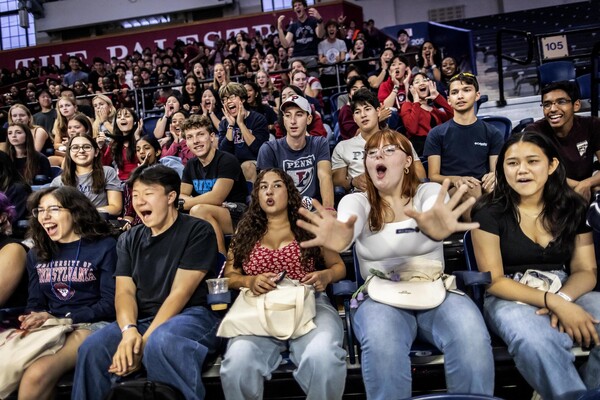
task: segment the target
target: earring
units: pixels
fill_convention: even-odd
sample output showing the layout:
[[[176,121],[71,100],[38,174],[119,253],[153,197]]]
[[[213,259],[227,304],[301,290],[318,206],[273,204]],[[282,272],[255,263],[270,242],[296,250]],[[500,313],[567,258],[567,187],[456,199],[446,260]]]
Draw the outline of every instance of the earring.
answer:
[[[409,168],[407,167],[404,168],[404,173],[407,175],[409,172]]]

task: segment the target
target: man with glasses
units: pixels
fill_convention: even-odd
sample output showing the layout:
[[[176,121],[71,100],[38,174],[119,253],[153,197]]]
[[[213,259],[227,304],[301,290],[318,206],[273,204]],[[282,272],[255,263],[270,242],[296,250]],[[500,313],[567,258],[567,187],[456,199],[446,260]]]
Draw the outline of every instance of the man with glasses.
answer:
[[[478,198],[485,192],[489,192],[493,190],[495,183],[495,171],[497,158],[504,141],[503,134],[495,127],[477,118],[474,106],[480,96],[477,78],[472,73],[461,73],[450,79],[448,102],[454,110],[453,119],[435,127],[428,133],[425,144],[424,153],[428,160],[428,175],[430,180],[442,184],[445,178],[451,179],[451,195],[459,186],[468,185],[468,190],[465,196],[472,196]],[[462,215],[465,220],[470,220],[470,209]]]
[[[544,118],[528,126],[527,130],[538,132],[550,137],[558,149],[566,168],[568,182],[571,187],[589,201],[593,187],[600,187],[600,174],[593,175],[594,169],[594,155],[600,159],[600,118],[580,116],[574,114],[580,110],[579,90],[575,82],[561,81],[548,84],[542,90],[542,106]]]

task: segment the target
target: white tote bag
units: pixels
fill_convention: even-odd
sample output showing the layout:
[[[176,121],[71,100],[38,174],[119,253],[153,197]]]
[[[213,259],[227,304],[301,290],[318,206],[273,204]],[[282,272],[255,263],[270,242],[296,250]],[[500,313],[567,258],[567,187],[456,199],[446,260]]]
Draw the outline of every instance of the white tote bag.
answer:
[[[16,329],[9,329],[0,333],[0,399],[4,399],[17,389],[24,372],[34,361],[43,356],[55,354],[63,347],[67,333],[73,331],[73,324],[71,319],[48,318],[41,327],[27,331]]]
[[[273,337],[282,340],[294,339],[302,336],[316,327],[313,321],[316,314],[315,297],[313,286],[303,285],[286,278],[274,290],[262,295],[254,295],[249,288],[241,288],[240,293],[230,310],[225,316],[218,329],[217,336],[229,338],[244,335],[249,335]]]

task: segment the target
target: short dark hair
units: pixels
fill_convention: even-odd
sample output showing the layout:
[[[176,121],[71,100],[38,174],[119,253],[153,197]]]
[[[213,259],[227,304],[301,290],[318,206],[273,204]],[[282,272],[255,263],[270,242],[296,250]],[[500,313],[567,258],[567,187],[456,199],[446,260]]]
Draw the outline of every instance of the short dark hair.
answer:
[[[380,103],[376,95],[372,91],[365,87],[357,90],[354,94],[350,103],[351,109],[353,113],[359,105],[363,105],[368,104],[376,108],[380,107]]]
[[[398,37],[402,34],[405,34],[410,37],[410,36],[406,30],[404,29],[400,29],[397,33],[396,37]]]
[[[339,27],[337,20],[332,18],[333,19],[329,19],[325,25],[325,28],[329,28],[328,27],[333,25],[334,26],[337,28]]]
[[[558,82],[553,82],[546,85],[542,88],[541,93],[542,101],[544,96],[548,93],[552,91],[559,90],[563,90],[570,98],[572,102],[580,100],[580,93],[579,86],[575,82],[571,81],[556,81]]]
[[[302,3],[304,7],[308,7],[306,0],[293,0],[292,3],[292,8],[294,4],[298,3]]]
[[[354,86],[355,85],[357,81],[362,81],[365,87],[370,87],[370,85],[367,77],[361,74],[362,75],[354,76],[349,79],[349,80],[347,84],[347,92],[349,93],[353,85]]]
[[[37,89],[36,95],[36,99],[39,100],[40,96],[44,93],[48,94],[51,98],[52,96],[48,88],[44,86],[38,90]]]
[[[172,168],[159,164],[154,164],[156,165],[148,166],[144,165],[140,166],[133,171],[127,182],[130,188],[137,182],[148,185],[157,184],[163,187],[165,191],[165,195],[175,190],[176,196],[173,206],[174,208],[178,208],[178,203],[180,192],[181,180],[177,172]]]

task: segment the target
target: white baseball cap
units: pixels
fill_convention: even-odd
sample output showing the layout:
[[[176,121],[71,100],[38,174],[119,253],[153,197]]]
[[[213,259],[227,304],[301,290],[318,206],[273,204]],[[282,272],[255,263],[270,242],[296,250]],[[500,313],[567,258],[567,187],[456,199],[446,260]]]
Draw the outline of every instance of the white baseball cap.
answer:
[[[312,114],[311,106],[307,99],[301,96],[294,94],[286,99],[280,107],[280,111],[285,111],[285,109],[291,105],[295,105],[310,115]]]

